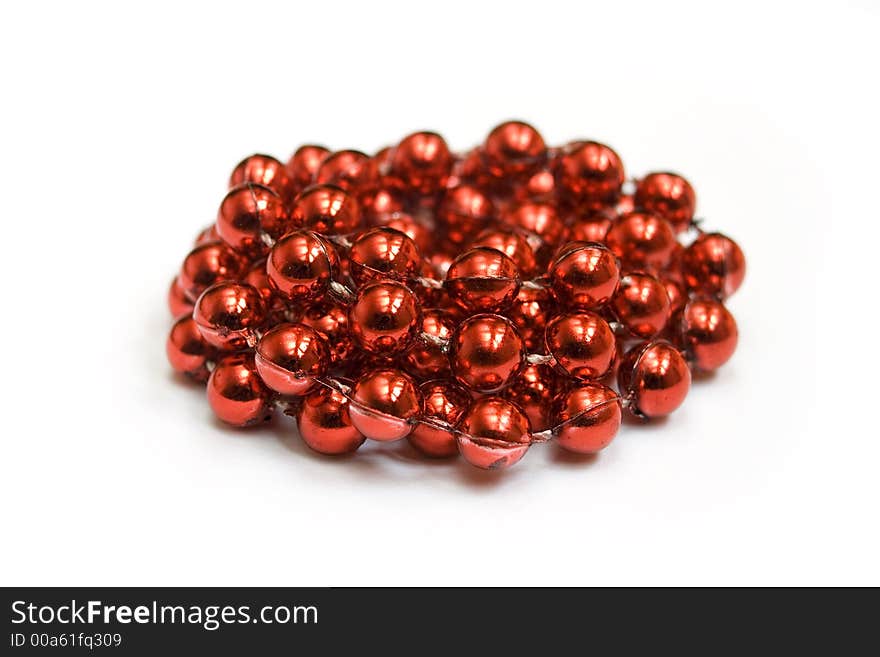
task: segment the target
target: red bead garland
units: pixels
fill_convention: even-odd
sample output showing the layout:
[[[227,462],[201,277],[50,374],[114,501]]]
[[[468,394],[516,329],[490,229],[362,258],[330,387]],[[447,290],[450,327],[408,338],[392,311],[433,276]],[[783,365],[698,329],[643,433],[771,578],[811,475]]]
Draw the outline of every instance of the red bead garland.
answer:
[[[746,264],[739,246],[721,233],[704,233],[695,219],[696,195],[689,182],[677,174],[659,171],[627,184],[620,155],[604,144],[582,140],[552,149],[529,124],[513,121],[496,126],[479,148],[456,155],[436,132],[417,132],[372,157],[353,149],[333,152],[319,145],[301,146],[285,164],[268,155],[252,155],[235,166],[214,224],[201,232],[168,291],[168,305],[176,321],[165,345],[172,368],[207,386],[209,404],[222,421],[244,427],[268,419],[276,405],[295,418],[302,439],[323,454],[350,454],[367,439],[385,442],[406,439],[427,457],[458,455],[480,468],[504,468],[519,461],[533,443],[551,440],[574,453],[594,453],[607,446],[620,428],[622,409],[644,419],[668,415],[682,404],[691,384],[691,370],[712,371],[730,359],[737,344],[737,325],[723,302],[741,286]]]

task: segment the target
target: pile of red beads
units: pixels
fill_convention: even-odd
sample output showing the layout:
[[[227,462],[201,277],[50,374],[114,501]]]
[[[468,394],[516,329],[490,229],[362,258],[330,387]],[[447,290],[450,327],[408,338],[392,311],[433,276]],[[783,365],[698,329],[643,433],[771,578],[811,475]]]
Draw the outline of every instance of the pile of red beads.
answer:
[[[265,154],[248,157],[234,169],[214,223],[200,234],[169,289],[169,306],[176,320],[166,345],[173,369],[207,385],[208,401],[220,420],[242,427],[268,420],[276,406],[296,419],[301,437],[312,448],[327,455],[353,452],[367,439],[389,442],[405,438],[431,458],[461,455],[479,468],[507,467],[518,461],[533,443],[554,440],[564,449],[590,454],[604,448],[618,431],[623,410],[645,419],[668,415],[682,403],[691,384],[691,370],[712,371],[728,361],[736,347],[738,327],[723,303],[742,283],[746,264],[739,246],[721,233],[705,233],[695,219],[695,190],[676,173],[654,173],[627,182],[620,157],[610,147],[593,141],[575,141],[558,148],[547,147],[536,129],[519,121],[496,126],[481,146],[461,155],[452,153],[441,135],[418,132],[371,157],[354,149],[334,152],[312,144],[299,148],[286,164]]]

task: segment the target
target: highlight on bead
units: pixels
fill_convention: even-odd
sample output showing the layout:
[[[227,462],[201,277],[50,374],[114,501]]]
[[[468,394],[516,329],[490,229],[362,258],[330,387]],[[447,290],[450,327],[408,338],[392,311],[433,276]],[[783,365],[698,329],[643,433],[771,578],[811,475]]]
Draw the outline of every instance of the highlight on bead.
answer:
[[[728,301],[744,282],[746,263],[741,247],[724,233],[704,230],[707,218],[696,218],[696,191],[683,175],[664,171],[640,172],[628,181],[621,155],[601,141],[580,138],[561,145],[548,144],[534,125],[509,120],[494,127],[478,146],[457,152],[437,132],[414,132],[369,155],[357,149],[304,144],[283,160],[268,154],[247,155],[231,168],[226,194],[204,204],[216,221],[200,230],[164,293],[172,324],[165,341],[166,358],[180,380],[204,384],[210,408],[221,422],[237,428],[260,424],[279,411],[317,458],[353,454],[366,442],[402,442],[400,455],[453,458],[485,470],[502,470],[519,462],[533,445],[554,441],[560,449],[587,456],[612,448],[625,412],[647,422],[674,413],[686,401],[695,373],[715,372],[733,357],[740,334]]]

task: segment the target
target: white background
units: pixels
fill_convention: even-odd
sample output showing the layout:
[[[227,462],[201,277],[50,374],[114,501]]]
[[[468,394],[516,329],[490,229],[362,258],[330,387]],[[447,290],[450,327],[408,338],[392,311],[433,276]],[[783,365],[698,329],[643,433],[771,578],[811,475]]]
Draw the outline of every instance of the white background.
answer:
[[[6,3],[0,12],[2,236],[2,422],[0,583],[8,585],[675,584],[879,584],[877,502],[878,433],[868,414],[876,406],[877,288],[870,264],[877,260],[878,3],[543,2],[341,3]],[[619,151],[633,176],[654,169],[680,170],[697,187],[700,216],[741,242],[749,262],[744,288],[729,302],[742,330],[739,352],[713,380],[697,383],[682,410],[656,426],[627,426],[594,463],[567,458],[550,445],[536,446],[517,467],[503,473],[483,473],[461,463],[425,463],[403,447],[371,446],[342,462],[319,457],[301,445],[291,422],[240,434],[214,422],[202,392],[173,378],[164,357],[167,286],[196,233],[213,219],[230,170],[242,156],[262,150],[285,158],[303,141],[372,151],[417,129],[440,130],[456,149],[472,146],[503,118],[531,120],[552,144],[583,136],[607,142]]]

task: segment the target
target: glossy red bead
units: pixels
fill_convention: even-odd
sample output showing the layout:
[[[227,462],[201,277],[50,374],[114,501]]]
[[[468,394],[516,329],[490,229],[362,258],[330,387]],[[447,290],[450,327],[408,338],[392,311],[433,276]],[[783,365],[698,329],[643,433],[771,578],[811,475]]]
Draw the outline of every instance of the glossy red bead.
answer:
[[[642,208],[663,218],[670,222],[676,232],[681,232],[687,229],[693,220],[696,207],[696,197],[694,189],[686,179],[677,174],[665,172],[655,172],[647,175],[638,181],[633,199],[635,206]]]
[[[602,450],[613,440],[619,429],[622,417],[622,410],[620,398],[613,390],[599,383],[583,383],[569,389],[556,400],[555,409],[555,418],[559,425],[556,437],[557,445],[569,451],[584,454],[591,454]]]
[[[709,298],[697,298],[688,302],[682,316],[680,329],[683,346],[687,355],[697,369],[704,371],[712,371],[720,367],[728,361],[735,351],[738,340],[738,328],[733,316],[720,301]]]
[[[616,291],[620,275],[617,260],[613,253],[603,245],[595,243],[580,243],[574,242],[565,246],[551,264],[548,273],[550,284],[554,294],[564,308],[571,309],[594,309],[607,304]]]
[[[452,300],[465,310],[477,312],[498,312],[508,307],[516,297],[520,287],[519,273],[513,260],[497,249],[485,247],[475,247],[462,254],[453,261],[446,274],[445,288]]]
[[[733,240],[719,233],[707,233],[698,237],[681,255],[681,266],[685,284],[689,291],[726,299],[738,290],[745,276],[745,260],[742,250]]]
[[[417,333],[421,320],[421,312],[417,299],[410,289],[401,283],[386,280],[368,284],[360,289],[349,313],[349,325],[351,333],[359,347],[371,353],[384,355],[402,352],[411,344]]]
[[[418,276],[421,272],[422,260],[416,244],[408,235],[393,228],[382,226],[367,231],[354,240],[349,253],[350,273],[356,284],[363,285],[371,281],[386,279],[392,279],[405,282]]]
[[[256,341],[256,333],[262,326],[267,314],[265,302],[258,290],[250,285],[230,282],[221,282],[205,290],[195,303],[193,318],[204,339],[214,347],[224,350],[239,350],[254,345]]]
[[[601,378],[610,370],[615,354],[615,336],[607,322],[600,316],[590,312],[564,314],[554,318],[548,323],[545,332],[546,349],[554,358],[557,365],[562,371],[579,380],[595,380]]]
[[[592,141],[574,142],[565,148],[557,161],[556,182],[562,197],[576,204],[586,203],[590,204],[611,202],[618,196],[625,177],[623,164],[617,153],[606,145]]]
[[[531,442],[531,429],[527,415],[516,404],[500,397],[483,397],[474,401],[459,421],[457,428],[460,432],[457,439],[461,456],[471,464],[483,469],[502,469],[512,466],[522,458],[528,450]]]
[[[660,271],[668,265],[677,243],[673,230],[669,223],[660,217],[642,212],[633,212],[622,217],[612,224],[606,236],[606,242],[611,251],[627,266],[633,268],[648,268]]]
[[[262,335],[255,349],[255,361],[259,374],[268,387],[283,395],[304,395],[314,384],[314,380],[327,372],[330,362],[329,352],[323,338],[311,327],[301,324],[284,323],[275,326]]]
[[[271,402],[272,394],[262,381],[257,372],[252,353],[238,353],[225,356],[216,365],[208,381],[207,396],[210,406],[218,418],[224,422],[240,428],[261,423],[271,418],[272,410]]]
[[[215,351],[203,337],[195,322],[191,316],[183,316],[174,323],[166,342],[166,354],[169,362],[174,370],[200,382],[206,382],[210,373],[208,367],[209,361],[213,359]]]
[[[368,372],[359,379],[352,390],[350,412],[353,424],[366,438],[379,441],[392,441],[404,438],[413,430],[416,419],[422,414],[423,408],[422,394],[411,378],[403,372],[391,368]]]
[[[619,288],[611,302],[611,308],[617,319],[632,335],[642,338],[648,338],[659,334],[666,326],[671,314],[671,302],[666,286],[658,279],[650,275],[642,273],[626,274],[621,280]]]
[[[662,417],[673,412],[683,403],[691,385],[691,374],[683,355],[671,344],[662,339],[638,344],[627,352],[619,367],[618,382],[621,393],[628,404],[629,410],[636,415],[646,418]]]
[[[353,424],[350,413],[350,401],[341,392],[322,386],[318,386],[304,397],[297,409],[296,417],[299,433],[304,442],[312,449],[325,455],[341,455],[356,451],[366,439]]]
[[[522,365],[524,356],[524,350],[522,340],[511,321],[499,315],[487,314],[479,314],[464,320],[455,332],[450,347],[450,359],[453,372],[457,380],[473,391],[480,393],[493,393],[499,391],[509,384]]]
[[[266,265],[270,285],[285,299],[298,302],[316,299],[327,293],[334,275],[339,267],[339,259],[334,247],[316,233],[304,230],[289,233],[279,240],[271,250]]]
[[[295,226],[314,231],[323,235],[349,234],[358,228],[362,221],[360,208],[356,198],[340,187],[330,184],[318,184],[307,188],[297,196],[292,205],[290,213],[291,221]]]
[[[249,255],[259,255],[268,252],[270,241],[278,238],[293,227],[282,199],[277,192],[268,187],[250,182],[246,182],[231,189],[224,198],[218,211],[216,223],[218,234],[223,241],[234,249]]]
[[[423,454],[436,458],[452,457],[458,454],[455,425],[471,403],[471,396],[464,388],[449,379],[438,379],[425,382],[419,387],[424,400],[424,411],[421,422],[417,423],[411,434],[407,438],[410,443]]]

